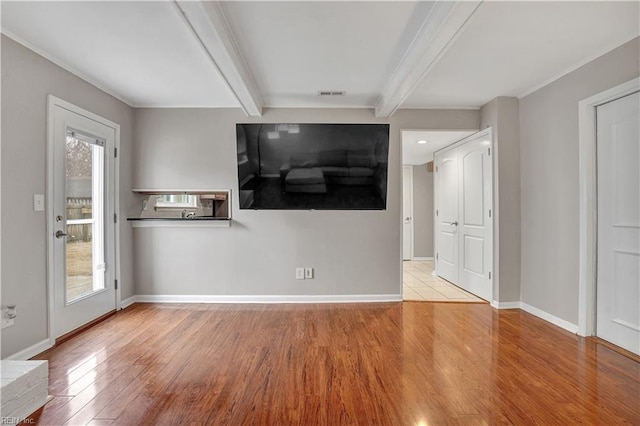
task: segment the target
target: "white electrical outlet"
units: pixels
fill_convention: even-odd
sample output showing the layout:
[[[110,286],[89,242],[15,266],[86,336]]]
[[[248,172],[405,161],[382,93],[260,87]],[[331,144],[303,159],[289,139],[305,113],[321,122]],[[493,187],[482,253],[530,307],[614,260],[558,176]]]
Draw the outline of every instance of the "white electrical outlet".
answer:
[[[313,279],[314,277],[314,272],[313,268],[306,268],[305,267],[304,272],[305,279]]]
[[[296,279],[300,280],[304,280],[305,278],[305,268],[296,268]]]

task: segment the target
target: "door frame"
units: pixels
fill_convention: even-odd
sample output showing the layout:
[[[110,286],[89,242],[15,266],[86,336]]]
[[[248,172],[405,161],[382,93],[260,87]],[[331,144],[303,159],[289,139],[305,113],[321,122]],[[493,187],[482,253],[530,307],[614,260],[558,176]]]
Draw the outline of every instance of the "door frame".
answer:
[[[414,206],[413,199],[414,195],[413,190],[413,165],[404,165],[403,163],[402,168],[403,170],[402,175],[403,195],[404,197],[404,186],[405,182],[404,175],[404,170],[409,169],[411,178],[410,179],[411,186],[409,188],[410,217],[410,241],[409,245],[410,249],[409,258],[410,261],[414,259],[414,243],[415,239],[414,232],[414,226],[413,222],[414,218]],[[404,239],[404,198],[402,208],[403,212],[402,216],[403,226],[402,230],[403,232],[403,237]],[[403,240],[402,253],[402,257],[404,262],[404,240]]]
[[[491,244],[492,248],[492,258],[491,283],[492,292],[489,302],[492,307],[499,308],[499,302],[497,298],[499,294],[499,210],[498,175],[498,148],[495,142],[495,136],[491,125],[460,140],[438,150],[434,152],[434,168],[436,154],[462,145],[472,138],[484,135],[490,135],[491,142],[490,147],[492,151],[491,169],[492,195],[491,206],[492,218],[492,240]],[[434,201],[433,205],[434,225],[434,273],[437,274],[437,263],[435,260],[435,255],[438,251],[437,228],[437,216],[436,216],[438,193],[438,187],[437,182],[438,178],[437,171],[434,169]]]
[[[118,153],[120,146],[120,125],[52,95],[47,94],[47,106],[46,163],[46,221],[47,243],[47,277],[48,321],[48,337],[50,346],[54,347],[56,338],[54,330],[55,316],[55,310],[54,289],[55,281],[53,264],[54,260],[54,210],[53,205],[54,183],[54,159],[55,127],[54,112],[56,107],[60,107],[114,129],[115,133],[114,147]],[[113,179],[114,191],[114,209],[118,219],[114,227],[114,277],[120,284],[120,220],[119,173],[119,156],[115,156],[114,161]],[[121,309],[121,285],[118,285],[115,291],[116,297],[115,304],[116,310]]]
[[[597,226],[597,173],[596,169],[597,157],[596,144],[597,140],[596,117],[596,107],[631,94],[640,90],[640,77],[638,77],[582,100],[578,104],[579,112],[579,247],[578,336],[594,336],[596,332],[596,312]]]

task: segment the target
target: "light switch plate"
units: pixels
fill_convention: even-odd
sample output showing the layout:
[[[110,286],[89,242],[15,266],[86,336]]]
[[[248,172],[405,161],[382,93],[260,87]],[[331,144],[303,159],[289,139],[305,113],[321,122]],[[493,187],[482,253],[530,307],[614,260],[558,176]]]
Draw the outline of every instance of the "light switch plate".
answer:
[[[304,280],[305,278],[305,268],[296,268],[296,279],[300,280]]]
[[[45,209],[45,201],[44,194],[34,194],[33,197],[33,210],[36,211],[44,211]]]

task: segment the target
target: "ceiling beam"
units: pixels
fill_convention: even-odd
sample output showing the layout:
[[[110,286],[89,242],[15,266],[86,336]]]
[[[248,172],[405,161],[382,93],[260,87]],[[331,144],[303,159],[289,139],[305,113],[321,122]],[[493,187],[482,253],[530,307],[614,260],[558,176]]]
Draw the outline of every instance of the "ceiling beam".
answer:
[[[181,17],[194,35],[215,68],[225,81],[244,111],[249,116],[262,116],[263,99],[244,59],[221,7],[218,1],[173,1],[176,6]]]
[[[375,105],[375,117],[389,117],[396,111],[415,89],[450,46],[464,26],[480,5],[483,0],[473,0],[469,1],[437,1],[432,7],[393,73],[385,85],[378,98]]]

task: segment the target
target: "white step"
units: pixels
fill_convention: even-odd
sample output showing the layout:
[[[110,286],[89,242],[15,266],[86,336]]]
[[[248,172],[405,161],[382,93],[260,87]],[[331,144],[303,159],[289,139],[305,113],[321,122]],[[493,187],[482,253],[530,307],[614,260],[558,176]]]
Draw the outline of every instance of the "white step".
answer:
[[[48,361],[25,361],[3,360],[0,363],[0,378],[1,382],[0,401],[0,414],[3,424],[16,424],[35,412],[47,402],[48,394]]]

